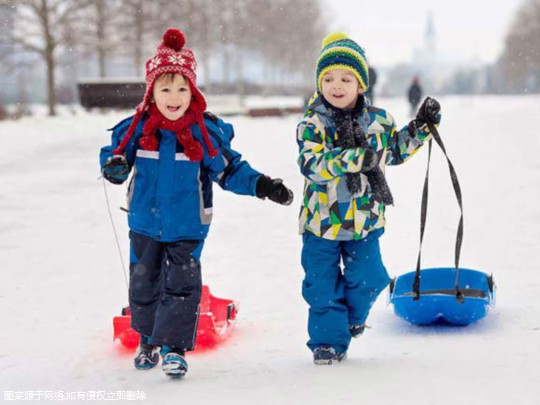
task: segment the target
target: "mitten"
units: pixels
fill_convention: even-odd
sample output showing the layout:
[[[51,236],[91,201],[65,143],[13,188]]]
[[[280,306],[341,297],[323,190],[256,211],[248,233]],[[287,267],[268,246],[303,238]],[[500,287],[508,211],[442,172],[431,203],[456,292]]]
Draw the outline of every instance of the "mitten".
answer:
[[[435,125],[440,123],[440,116],[439,114],[441,107],[438,101],[432,98],[427,97],[424,101],[420,107],[416,116],[417,124],[417,128],[423,124],[430,124]]]
[[[102,169],[102,174],[105,179],[114,184],[121,184],[128,178],[129,172],[129,167],[127,161],[123,155],[116,155],[108,158],[104,165]]]
[[[281,179],[271,179],[270,177],[262,175],[259,179],[256,186],[256,194],[258,198],[264,199],[268,197],[272,201],[278,203],[282,205],[290,205],[293,201],[294,197],[293,192],[286,187]]]
[[[366,148],[364,151],[363,161],[362,166],[360,172],[364,173],[371,170],[377,166],[379,162],[379,159],[377,154],[370,148]]]

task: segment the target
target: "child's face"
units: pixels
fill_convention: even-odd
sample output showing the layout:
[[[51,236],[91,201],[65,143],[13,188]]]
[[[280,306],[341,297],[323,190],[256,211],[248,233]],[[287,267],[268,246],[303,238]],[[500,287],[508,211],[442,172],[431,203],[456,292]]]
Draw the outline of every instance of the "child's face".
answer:
[[[343,69],[332,69],[323,76],[322,81],[322,92],[325,99],[333,106],[340,109],[349,108],[353,108],[361,91],[358,80],[356,78],[349,70]]]
[[[157,79],[154,85],[153,92],[153,101],[155,102],[158,109],[167,119],[174,121],[182,117],[189,107],[191,102],[192,93],[188,82],[182,75],[176,74],[172,77],[168,74],[164,74]]]

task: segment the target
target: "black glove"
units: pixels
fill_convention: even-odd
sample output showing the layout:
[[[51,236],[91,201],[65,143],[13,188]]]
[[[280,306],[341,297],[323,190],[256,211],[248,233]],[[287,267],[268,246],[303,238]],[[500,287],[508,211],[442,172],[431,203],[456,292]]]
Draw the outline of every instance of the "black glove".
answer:
[[[379,158],[377,154],[374,152],[372,148],[366,148],[364,154],[363,160],[362,167],[360,171],[361,172],[363,173],[371,170],[377,166],[379,162]]]
[[[105,179],[114,184],[121,184],[128,178],[129,172],[129,167],[127,161],[123,155],[116,155],[108,158],[104,165],[102,169],[102,174]]]
[[[423,124],[433,124],[431,125],[439,124],[440,120],[439,114],[441,107],[438,101],[430,97],[426,97],[426,98],[420,107],[416,115],[417,127],[421,126]]]
[[[270,177],[262,175],[258,180],[256,186],[256,194],[258,198],[264,199],[267,197],[274,202],[278,203],[282,205],[289,205],[293,202],[294,196],[291,190],[286,187],[281,179],[271,179]]]

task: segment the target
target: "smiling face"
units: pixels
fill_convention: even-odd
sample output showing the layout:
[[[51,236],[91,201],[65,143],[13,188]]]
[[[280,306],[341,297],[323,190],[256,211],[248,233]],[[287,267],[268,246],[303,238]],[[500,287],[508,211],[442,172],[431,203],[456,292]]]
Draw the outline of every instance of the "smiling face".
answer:
[[[177,74],[164,74],[157,79],[156,80],[153,89],[153,100],[161,114],[171,121],[175,121],[182,117],[189,107],[191,102],[192,94],[188,81],[181,75]]]
[[[321,85],[324,98],[333,106],[340,109],[349,108],[353,108],[356,104],[358,97],[361,92],[361,89],[358,81],[354,75],[349,70],[343,69],[332,69],[323,76]]]

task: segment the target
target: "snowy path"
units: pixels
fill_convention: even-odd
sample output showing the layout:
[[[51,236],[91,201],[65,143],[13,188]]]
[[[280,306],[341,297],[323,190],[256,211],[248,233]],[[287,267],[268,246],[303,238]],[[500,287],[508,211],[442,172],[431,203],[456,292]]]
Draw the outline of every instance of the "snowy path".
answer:
[[[203,277],[215,295],[240,300],[239,320],[230,341],[215,351],[189,355],[190,373],[184,381],[168,381],[159,370],[140,372],[132,368],[131,355],[112,343],[112,319],[127,302],[126,288],[108,217],[101,182],[97,182],[99,147],[109,140],[104,130],[122,117],[117,114],[33,118],[0,124],[0,258],[2,266],[0,289],[0,385],[2,396],[15,391],[144,391],[150,404],[325,404],[332,403],[397,404],[453,404],[457,403],[536,404],[539,396],[540,330],[540,265],[540,162],[537,156],[540,140],[534,119],[540,109],[540,97],[496,97],[441,98],[445,117],[440,131],[462,184],[465,209],[465,235],[461,265],[494,273],[498,288],[497,307],[487,318],[466,328],[418,328],[397,319],[387,305],[385,291],[370,316],[371,329],[352,343],[347,361],[335,367],[315,367],[305,346],[307,309],[301,297],[300,239],[297,233],[297,216],[302,180],[296,165],[295,127],[299,117],[257,119],[233,118],[237,135],[233,144],[255,168],[274,177],[282,177],[295,190],[296,202],[289,208],[216,190],[214,223],[203,253]],[[392,276],[411,270],[416,262],[419,226],[419,206],[427,148],[405,166],[388,169],[388,178],[397,204],[387,212],[388,228],[382,239],[383,259]],[[443,155],[436,149],[433,159],[430,208],[424,253],[424,266],[452,266],[458,211]],[[124,255],[127,255],[127,230],[122,212],[116,209],[124,200],[124,187],[108,187]],[[377,103],[393,112],[400,126],[406,124],[406,106],[401,100],[391,99]]]

